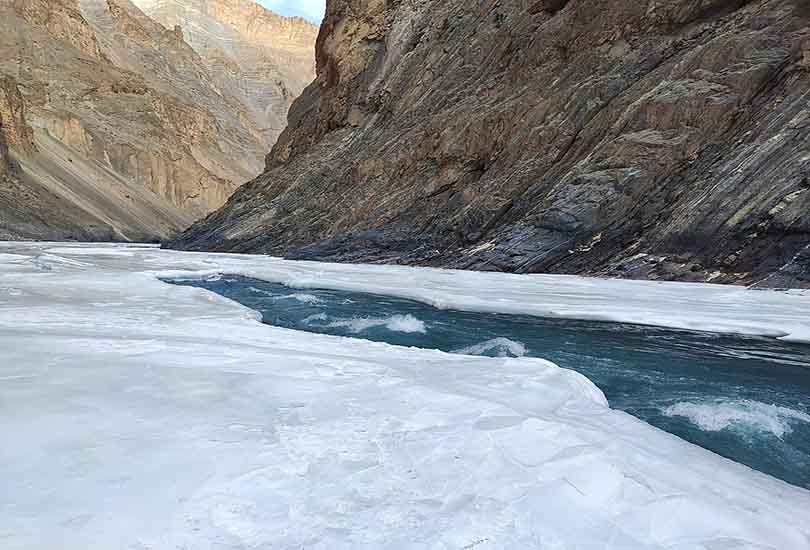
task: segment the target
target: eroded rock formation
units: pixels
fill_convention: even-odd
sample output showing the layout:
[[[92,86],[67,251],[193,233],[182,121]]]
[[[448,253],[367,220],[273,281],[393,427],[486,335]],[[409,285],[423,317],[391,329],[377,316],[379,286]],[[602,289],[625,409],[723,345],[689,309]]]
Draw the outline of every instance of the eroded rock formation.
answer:
[[[248,107],[250,118],[256,120],[263,140],[269,150],[285,126],[287,113],[291,103],[315,77],[314,45],[318,30],[316,26],[301,18],[282,17],[263,8],[251,0],[133,0],[145,13],[168,28],[174,28],[184,33],[185,40],[198,52],[218,87],[237,98]]]
[[[195,219],[222,205],[238,186],[261,172],[268,146],[267,137],[251,107],[239,97],[220,86],[199,54],[185,40],[182,28],[167,28],[151,19],[129,0],[8,0],[0,4],[0,76],[13,78],[31,130],[27,136],[15,138],[16,116],[3,113],[10,158],[16,159],[19,186],[30,185],[34,193],[46,193],[86,214],[80,217],[103,229],[91,232],[93,237],[137,240],[164,238],[188,226]],[[25,223],[26,231],[15,230],[16,235],[34,238],[85,238],[87,223],[74,229],[50,231],[47,224],[52,214],[42,210]],[[0,226],[20,229],[20,216],[10,214],[10,209],[32,212],[31,208],[13,203],[10,188],[2,189],[6,210],[0,209]],[[20,142],[34,143],[30,152]],[[287,99],[277,107],[286,112]],[[0,81],[1,95],[9,88]],[[44,201],[41,208],[49,207],[53,201]]]
[[[8,76],[1,76],[0,81],[0,125],[2,137],[6,146],[11,147],[25,155],[31,155],[36,149],[32,128],[28,125],[25,110],[25,105],[16,80]]]
[[[268,171],[238,191],[225,207],[194,226],[173,245],[195,249],[280,253],[297,258],[394,262],[504,271],[578,273],[669,279],[808,286],[810,277],[810,5],[802,0],[644,0],[629,2],[622,0],[332,0],[317,43],[317,79],[292,106],[289,125],[268,157]]]
[[[88,23],[82,16],[76,0],[12,0],[15,15],[33,27],[44,30],[55,40],[68,43],[89,57],[100,60],[102,56],[95,34]]]

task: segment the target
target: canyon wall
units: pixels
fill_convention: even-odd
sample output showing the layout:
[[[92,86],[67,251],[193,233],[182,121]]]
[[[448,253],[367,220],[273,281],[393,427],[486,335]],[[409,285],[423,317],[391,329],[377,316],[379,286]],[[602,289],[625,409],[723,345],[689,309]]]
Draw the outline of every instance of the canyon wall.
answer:
[[[332,0],[317,42],[317,79],[292,106],[289,125],[273,149],[264,174],[241,189],[221,208],[170,244],[181,248],[282,254],[294,258],[384,262],[520,272],[545,272],[786,286],[810,285],[810,4],[801,0],[423,0]]]
[[[287,112],[292,102],[315,77],[314,44],[319,30],[316,26],[301,18],[280,16],[261,7],[251,0],[133,0],[147,15],[167,28],[182,28],[186,40],[200,55],[215,83],[220,89],[237,98],[248,107],[250,117],[256,120],[267,151],[271,148],[286,125]]]
[[[1,0],[0,5],[0,76],[14,81],[26,113],[33,148],[28,151],[7,137],[9,156],[15,158],[17,191],[13,197],[10,185],[0,189],[5,209],[0,209],[0,227],[20,238],[87,238],[87,222],[67,230],[58,223],[59,210],[46,210],[61,203],[84,213],[80,218],[93,220],[91,237],[121,240],[151,240],[168,237],[224,203],[238,186],[263,171],[269,143],[260,119],[242,97],[219,84],[204,60],[189,44],[181,27],[167,28],[145,15],[131,0]],[[19,203],[23,187],[31,193],[49,195],[41,205]],[[309,77],[306,70],[289,69],[303,81]],[[289,99],[272,104],[285,114]],[[14,123],[14,117],[2,113],[5,127]],[[314,49],[314,33],[309,48]]]

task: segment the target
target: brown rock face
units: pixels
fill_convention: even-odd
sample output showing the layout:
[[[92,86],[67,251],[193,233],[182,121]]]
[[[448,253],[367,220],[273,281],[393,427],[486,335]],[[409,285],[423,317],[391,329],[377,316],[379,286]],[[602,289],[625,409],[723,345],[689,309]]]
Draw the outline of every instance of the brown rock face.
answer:
[[[157,195],[135,186],[101,166],[80,156],[77,149],[65,143],[87,146],[91,140],[79,122],[74,120],[61,126],[61,141],[48,134],[37,136],[28,122],[24,98],[14,77],[0,77],[0,239],[89,240],[147,240],[168,234],[181,223],[189,223],[189,218],[182,212],[171,207]]]
[[[0,176],[4,176],[13,172],[13,164],[10,146],[24,155],[29,155],[35,151],[33,131],[27,122],[25,115],[25,107],[15,79],[8,76],[0,78]]]
[[[290,124],[269,156],[267,172],[238,191],[225,207],[194,226],[174,244],[185,248],[280,253],[299,258],[393,262],[523,272],[547,272],[804,286],[810,285],[810,72],[807,65],[810,11],[805,1],[579,0],[429,0],[425,1],[333,0],[317,43],[318,78],[291,107]]]
[[[255,120],[267,149],[273,146],[278,136],[286,125],[287,112],[292,102],[314,78],[314,47],[318,28],[301,18],[282,17],[269,11],[250,0],[133,0],[146,15],[166,26],[182,32],[187,42],[199,53],[216,86],[223,91],[238,98],[248,109],[246,115]]]
[[[81,214],[70,219],[92,219],[100,231],[79,231],[67,222],[50,232],[48,212],[20,209],[25,201],[21,192],[11,197],[9,188],[0,209],[0,225],[9,228],[6,232],[34,238],[84,238],[147,239],[164,238],[188,226],[191,221],[222,205],[237,186],[261,173],[268,145],[258,119],[238,96],[217,86],[206,64],[187,42],[180,27],[170,30],[146,16],[129,0],[12,0],[0,4],[0,86],[0,102],[10,157],[19,157],[18,191],[29,185],[49,194],[47,199],[28,202],[45,210],[60,201],[73,204]],[[21,112],[29,126],[19,124]],[[19,86],[6,85],[11,76]]]
[[[13,0],[14,9],[17,15],[30,25],[46,30],[54,39],[68,43],[86,55],[96,59],[101,59],[102,55],[94,33],[81,14],[78,4],[78,0]]]
[[[26,155],[33,153],[36,149],[34,142],[33,130],[27,123],[23,99],[18,87],[16,80],[8,76],[1,76],[0,81],[0,133],[3,137],[5,145],[14,149],[20,153]]]
[[[8,147],[2,130],[0,130],[0,177],[5,176],[8,172],[10,170],[11,166]]]
[[[3,95],[0,99],[0,177],[4,176],[11,170],[11,160],[8,145],[8,140],[6,134],[7,130],[5,121],[8,117],[9,111],[8,99]]]

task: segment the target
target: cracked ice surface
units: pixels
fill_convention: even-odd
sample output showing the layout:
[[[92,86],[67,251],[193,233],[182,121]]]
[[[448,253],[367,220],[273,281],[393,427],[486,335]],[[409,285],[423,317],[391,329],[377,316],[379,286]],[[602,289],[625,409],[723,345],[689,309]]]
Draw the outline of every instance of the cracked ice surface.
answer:
[[[719,330],[807,336],[807,293],[755,292],[717,287],[470,274],[388,267],[333,266],[229,255],[188,254],[131,246],[78,246],[13,243],[0,246],[0,430],[0,547],[4,549],[363,549],[497,549],[810,549],[810,494],[685,442],[607,406],[600,391],[582,376],[540,360],[470,357],[267,327],[250,310],[200,289],[162,284],[155,272],[236,273],[312,287],[341,288],[405,295],[448,306],[530,313],[552,309],[561,315],[583,311],[590,295],[593,315],[642,318],[667,326],[665,316]]]

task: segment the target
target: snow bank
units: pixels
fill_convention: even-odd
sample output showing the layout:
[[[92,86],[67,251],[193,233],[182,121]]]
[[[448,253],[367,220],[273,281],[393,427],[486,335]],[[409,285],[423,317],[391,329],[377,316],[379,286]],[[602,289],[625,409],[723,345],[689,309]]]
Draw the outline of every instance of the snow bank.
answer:
[[[282,284],[299,289],[323,289],[366,292],[417,300],[442,309],[534,315],[543,317],[616,322],[710,332],[764,336],[800,343],[810,343],[810,290],[755,290],[725,285],[597,279],[562,275],[518,275],[390,266],[338,264],[287,261],[275,258],[228,254],[216,255],[167,251],[140,251],[134,265],[153,269],[154,274],[163,277],[201,277],[224,272]]]
[[[194,275],[227,272],[317,283],[393,288],[395,279],[425,286],[433,300],[477,305],[482,296],[463,298],[464,276],[458,289],[446,273],[335,267],[253,258],[180,253],[122,247],[132,254],[76,254],[86,266],[54,261],[43,271],[35,260],[48,245],[8,244],[0,250],[29,258],[0,264],[0,428],[5,438],[0,450],[0,541],[8,550],[146,548],[159,550],[244,548],[401,549],[704,549],[713,548],[799,550],[810,548],[810,494],[685,442],[609,407],[600,391],[584,377],[541,360],[464,356],[288,330],[260,325],[254,312],[202,289],[162,284],[153,274],[171,271]],[[578,304],[574,288],[605,283],[561,280],[558,291],[546,286],[537,293]],[[766,313],[783,322],[775,332],[794,333],[786,297],[778,294],[780,306]],[[519,282],[507,277],[502,285],[505,307],[517,307]],[[618,304],[654,304],[641,287]],[[669,301],[697,300],[684,290],[660,291]],[[740,322],[765,327],[768,318],[740,315]],[[71,260],[73,246],[48,253]],[[527,293],[520,299],[529,306],[543,300]],[[498,295],[494,289],[481,292],[492,303]]]

